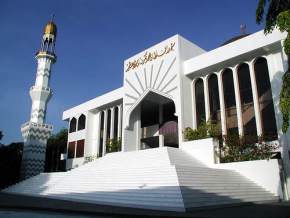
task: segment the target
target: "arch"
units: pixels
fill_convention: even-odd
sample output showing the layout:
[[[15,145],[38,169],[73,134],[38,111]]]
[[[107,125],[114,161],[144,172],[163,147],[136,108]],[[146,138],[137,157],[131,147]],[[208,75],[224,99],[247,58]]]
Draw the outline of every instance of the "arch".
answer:
[[[216,123],[220,123],[221,119],[220,103],[219,94],[218,79],[217,75],[213,73],[214,74],[209,75],[208,80],[208,86],[209,98],[210,114],[210,118],[211,122]]]
[[[76,131],[76,127],[77,121],[75,117],[73,117],[70,121],[69,129],[69,133],[75,132]]]
[[[249,139],[249,138],[254,139],[257,134],[256,122],[255,115],[253,99],[251,81],[249,65],[246,63],[241,63],[237,68],[238,81],[239,85],[239,90],[241,102],[242,114],[243,127],[244,131],[244,135],[248,136],[252,136],[250,137],[245,137]],[[254,136],[254,138],[251,137]]]
[[[235,96],[234,84],[233,77],[233,73],[231,69],[227,68],[223,70],[221,75],[222,77],[223,86],[224,98],[226,120],[226,124],[227,132],[231,133],[238,134],[238,127],[237,114]]]
[[[206,119],[205,108],[204,88],[203,80],[200,78],[196,80],[195,85],[195,98],[196,116],[196,125],[197,127]]]
[[[156,90],[151,89],[147,89],[134,103],[131,107],[127,110],[126,115],[124,118],[124,125],[125,129],[128,129],[129,127],[129,123],[132,112],[137,108],[140,103],[145,97],[151,93],[154,93],[160,95],[173,101],[174,103],[174,101],[171,95],[160,92]]]
[[[76,129],[81,130],[85,129],[86,123],[86,117],[83,113],[78,119],[78,128]]]
[[[259,106],[262,124],[262,131],[264,136],[266,140],[276,140],[277,138],[277,130],[275,114],[273,100],[272,95],[271,84],[269,74],[267,59],[263,57],[258,57],[254,62],[254,68],[256,80],[258,96],[259,100]]]

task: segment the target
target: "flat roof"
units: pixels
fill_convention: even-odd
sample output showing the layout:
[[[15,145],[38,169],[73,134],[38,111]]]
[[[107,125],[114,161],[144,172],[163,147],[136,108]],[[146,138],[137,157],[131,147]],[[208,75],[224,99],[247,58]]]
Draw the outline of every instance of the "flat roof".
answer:
[[[62,119],[65,120],[69,119],[69,118],[82,113],[98,108],[102,106],[118,100],[121,100],[123,97],[123,87],[121,87],[119,88],[114,90],[110,92],[104,94],[95,98],[78,105],[69,109],[64,111]]]

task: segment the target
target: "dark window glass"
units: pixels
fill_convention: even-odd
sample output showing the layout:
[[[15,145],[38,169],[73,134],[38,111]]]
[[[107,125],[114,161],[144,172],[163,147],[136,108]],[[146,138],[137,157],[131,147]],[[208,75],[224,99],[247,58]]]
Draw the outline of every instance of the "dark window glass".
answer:
[[[173,101],[171,101],[169,102],[164,104],[163,107],[163,123],[167,122],[168,121],[177,121],[177,116],[175,116],[175,105]]]
[[[159,123],[159,106],[157,103],[150,101],[149,101],[145,99],[145,100],[142,101],[141,106],[141,128],[150,126],[155,125]]]
[[[70,122],[69,132],[71,133],[76,131],[76,122],[77,122],[76,118],[72,118]]]
[[[75,142],[69,142],[68,147],[68,158],[74,158],[75,156]]]
[[[208,83],[209,100],[210,108],[210,116],[211,122],[216,123],[220,123],[221,118],[220,115],[220,104],[219,95],[218,82],[217,75],[213,74],[209,76]]]
[[[103,139],[104,127],[104,113],[102,110],[101,114],[101,118],[100,123],[101,121],[100,128],[100,134],[99,149],[99,156],[102,156],[103,146],[102,147],[103,143]]]
[[[242,114],[242,118],[245,136],[251,136],[249,135],[255,136],[257,135],[256,126],[256,122],[255,117],[253,100],[251,83],[249,67],[247,64],[244,63],[239,66],[237,70],[239,85],[239,89],[241,101]],[[248,138],[252,138],[254,137],[250,137]]]
[[[118,130],[118,111],[119,111],[118,107],[115,107],[114,118],[114,138],[117,138]]]
[[[226,69],[225,71],[224,69],[222,76],[224,93],[225,107],[226,121],[227,131],[230,133],[234,134],[238,134],[238,128],[237,117],[236,106],[235,97],[234,86],[232,70],[228,69]]]
[[[108,111],[107,116],[108,114],[107,119],[107,140],[111,139],[110,138],[111,123],[111,111],[109,108]]]
[[[204,92],[204,88],[203,81],[202,79],[198,79],[195,84],[195,94],[196,112],[196,117],[197,127],[202,123],[200,122],[205,121],[206,117],[205,116],[205,107]]]
[[[85,129],[86,120],[86,116],[82,114],[79,118],[78,123],[78,130],[81,130]]]
[[[266,140],[276,140],[277,138],[277,131],[275,115],[273,101],[272,96],[271,85],[270,81],[268,68],[267,61],[265,58],[259,58],[255,63],[254,67],[256,79],[258,95],[259,97],[259,102],[261,117],[262,124],[263,134]]]
[[[84,155],[84,146],[85,140],[78,140],[77,143],[76,154],[76,158],[83,157]]]

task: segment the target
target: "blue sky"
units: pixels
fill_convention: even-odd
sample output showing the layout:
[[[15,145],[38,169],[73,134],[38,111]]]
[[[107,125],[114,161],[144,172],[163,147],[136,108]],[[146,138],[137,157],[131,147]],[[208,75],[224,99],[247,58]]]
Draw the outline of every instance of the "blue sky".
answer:
[[[36,63],[34,56],[39,47],[44,26],[50,18],[51,14],[54,13],[58,31],[56,46],[56,53],[59,58],[52,71],[50,86],[53,90],[54,94],[48,105],[46,122],[54,125],[54,133],[68,124],[61,119],[64,110],[121,86],[123,79],[123,61],[129,57],[177,33],[188,39],[206,50],[214,49],[230,38],[240,34],[239,26],[243,23],[247,26],[247,33],[251,33],[261,30],[264,26],[257,26],[255,22],[255,11],[257,0],[222,0],[218,1],[210,0],[197,1],[191,0],[75,0],[68,1],[52,0],[47,1],[33,0],[0,0],[0,88],[0,129],[5,134],[2,143],[7,144],[14,141],[21,141],[20,125],[29,120],[30,114],[31,102],[28,91],[35,81]]]

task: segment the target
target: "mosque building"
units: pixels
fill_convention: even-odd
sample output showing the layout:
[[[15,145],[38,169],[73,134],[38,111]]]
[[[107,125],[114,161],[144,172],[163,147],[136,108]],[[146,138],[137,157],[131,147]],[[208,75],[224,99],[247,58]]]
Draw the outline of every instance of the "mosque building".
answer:
[[[6,192],[53,198],[79,202],[156,210],[184,212],[194,208],[249,202],[289,200],[290,180],[290,162],[289,158],[290,132],[282,133],[282,117],[279,105],[279,96],[281,89],[282,77],[287,68],[287,57],[283,51],[283,42],[287,34],[274,29],[272,33],[266,35],[261,31],[251,34],[243,34],[230,40],[213,50],[207,51],[179,35],[175,35],[138,53],[124,61],[123,78],[123,86],[71,108],[63,112],[63,120],[68,121],[68,138],[66,164],[67,172],[43,173],[38,169],[34,174],[40,174],[13,186],[6,188]],[[44,149],[46,141],[52,129],[50,125],[45,124],[46,105],[51,93],[49,82],[51,66],[56,60],[54,49],[56,34],[56,24],[49,23],[46,27],[40,52],[37,53],[38,67],[35,86],[31,87],[32,108],[30,121],[21,128],[25,139],[24,166],[27,158],[36,157],[33,149]],[[187,128],[197,129],[207,120],[220,126],[221,135],[237,134],[242,137],[261,136],[266,143],[278,145],[275,151],[279,159],[245,161],[226,163],[220,161],[219,143],[214,137],[188,141],[184,133]],[[42,156],[37,160],[43,160]]]
[[[107,154],[109,140],[120,139],[121,143],[120,151],[126,152],[166,146],[178,148],[185,142],[183,131],[188,127],[196,128],[204,121],[210,121],[220,124],[223,136],[229,133],[236,133],[242,136],[254,135],[263,136],[269,141],[278,143],[283,147],[283,151],[287,157],[289,140],[284,137],[281,131],[281,113],[279,107],[279,95],[281,87],[281,78],[286,69],[286,57],[282,49],[282,43],[285,35],[277,31],[266,35],[262,31],[249,35],[241,35],[230,40],[214,50],[206,51],[178,34],[124,61],[124,75],[123,86],[112,91],[64,111],[63,117],[69,124],[67,168],[72,168],[77,165],[81,165],[87,157],[101,157]]]

